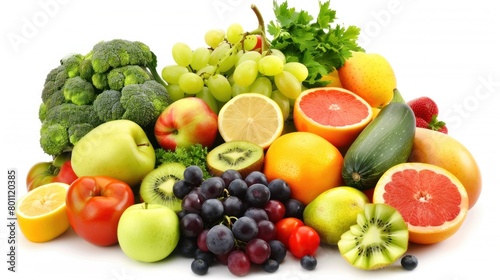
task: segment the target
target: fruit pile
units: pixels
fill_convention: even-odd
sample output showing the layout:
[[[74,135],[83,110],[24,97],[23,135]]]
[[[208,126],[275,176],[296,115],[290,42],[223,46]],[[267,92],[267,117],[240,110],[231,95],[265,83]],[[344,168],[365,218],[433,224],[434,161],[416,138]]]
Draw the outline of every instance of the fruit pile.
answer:
[[[215,262],[224,263],[233,275],[244,276],[257,266],[268,272],[275,272],[287,256],[297,259],[305,270],[314,270],[319,261],[316,254],[321,243],[336,247],[348,263],[360,269],[373,270],[389,266],[399,260],[403,269],[414,270],[419,262],[409,253],[413,244],[433,244],[444,241],[458,231],[481,194],[481,175],[477,162],[465,146],[448,134],[446,124],[438,119],[437,103],[425,96],[406,102],[397,87],[396,76],[390,64],[382,55],[366,53],[355,42],[360,29],[333,26],[334,14],[328,2],[322,3],[317,22],[307,12],[274,3],[276,22],[265,25],[258,9],[252,6],[259,23],[258,29],[247,32],[237,23],[224,30],[208,30],[204,36],[206,45],[194,49],[182,43],[173,44],[171,55],[176,64],[164,66],[160,75],[148,71],[156,62],[156,56],[142,43],[123,40],[100,42],[87,56],[73,56],[49,73],[42,97],[41,113],[43,142],[54,157],[54,161],[35,164],[27,176],[27,194],[18,201],[16,211],[21,231],[31,242],[45,242],[55,239],[70,228],[88,243],[106,248],[117,244],[126,256],[141,262],[155,262],[178,255],[191,258],[191,272],[203,276]],[[129,118],[134,111],[134,118],[148,115],[147,123]],[[302,34],[310,34],[309,44],[304,46]],[[64,122],[46,122],[49,115]],[[102,119],[91,118],[97,108]]]

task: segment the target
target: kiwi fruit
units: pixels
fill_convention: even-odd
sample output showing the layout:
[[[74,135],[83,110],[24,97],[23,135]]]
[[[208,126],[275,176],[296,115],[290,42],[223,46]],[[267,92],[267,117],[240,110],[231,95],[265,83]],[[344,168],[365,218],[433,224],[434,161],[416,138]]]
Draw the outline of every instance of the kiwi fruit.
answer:
[[[251,142],[242,140],[235,140],[220,144],[207,153],[207,167],[210,173],[214,176],[221,176],[223,172],[230,169],[238,171],[244,179],[251,171],[259,171],[262,169],[264,161],[264,152],[263,148]]]
[[[180,163],[169,162],[161,165],[149,172],[142,180],[139,191],[140,197],[144,202],[154,204],[163,204],[178,213],[181,209],[181,200],[173,195],[173,187],[176,182],[184,178],[183,174],[186,167]]]
[[[409,232],[405,221],[399,212],[391,206],[380,203],[367,203],[364,207],[364,211],[358,214],[357,219],[357,224],[351,226],[349,230],[341,235],[340,240],[337,245],[342,256],[353,266],[365,270],[375,270],[389,265],[393,263],[407,251],[409,239]]]

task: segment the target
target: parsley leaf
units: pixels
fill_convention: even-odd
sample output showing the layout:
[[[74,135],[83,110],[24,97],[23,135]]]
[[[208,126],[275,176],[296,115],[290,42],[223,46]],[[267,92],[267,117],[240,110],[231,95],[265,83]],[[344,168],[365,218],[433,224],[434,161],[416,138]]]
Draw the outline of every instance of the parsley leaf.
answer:
[[[173,162],[180,163],[187,167],[191,165],[197,165],[202,169],[204,176],[202,177],[206,178],[210,177],[207,164],[206,159],[208,152],[208,148],[204,147],[200,144],[196,144],[188,147],[189,148],[178,147],[173,151],[167,150],[160,148],[155,149],[156,163],[156,167],[164,163]]]
[[[284,53],[288,61],[295,61],[303,63],[308,69],[309,73],[307,79],[303,82],[306,87],[325,86],[328,82],[320,81],[321,77],[336,69],[340,68],[351,55],[351,51],[365,51],[358,45],[357,40],[360,33],[360,28],[353,26],[344,27],[338,24],[333,25],[336,18],[336,11],[330,8],[330,0],[323,3],[319,3],[320,7],[316,20],[306,11],[296,11],[294,7],[289,8],[287,1],[280,4],[275,0],[273,2],[273,8],[276,20],[269,23],[267,27],[268,32],[273,38],[270,43],[271,48],[277,49]]]

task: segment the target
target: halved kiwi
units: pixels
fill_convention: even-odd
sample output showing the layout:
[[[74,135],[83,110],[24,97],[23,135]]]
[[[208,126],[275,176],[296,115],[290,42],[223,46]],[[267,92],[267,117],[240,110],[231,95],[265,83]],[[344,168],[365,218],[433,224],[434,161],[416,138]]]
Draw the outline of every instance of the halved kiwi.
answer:
[[[357,220],[357,224],[351,226],[349,230],[342,235],[337,245],[342,256],[353,266],[366,270],[372,270],[381,268],[389,265],[393,263],[407,251],[409,239],[409,234],[406,223],[400,213],[394,208],[388,205],[380,203],[367,203],[364,208],[364,212],[358,214]]]
[[[162,204],[167,206],[176,212],[181,211],[181,200],[175,197],[173,193],[173,187],[176,181],[183,179],[183,174],[186,167],[180,163],[164,163],[153,170],[144,177],[139,190],[140,197],[144,202],[151,203]]]
[[[220,144],[210,151],[207,155],[207,166],[210,173],[214,176],[221,176],[224,171],[231,169],[238,171],[242,176],[243,178],[252,171],[261,170],[264,162],[264,152],[263,148],[249,141],[235,140]]]

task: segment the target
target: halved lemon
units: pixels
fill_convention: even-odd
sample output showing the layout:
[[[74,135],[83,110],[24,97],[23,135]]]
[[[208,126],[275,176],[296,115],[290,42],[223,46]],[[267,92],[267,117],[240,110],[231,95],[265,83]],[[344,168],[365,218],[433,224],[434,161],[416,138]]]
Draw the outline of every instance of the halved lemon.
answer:
[[[57,182],[43,185],[30,191],[20,198],[17,203],[16,212],[19,227],[21,231],[27,239],[33,242],[45,242],[54,239],[66,231],[70,225],[66,212],[66,195],[69,188],[68,184]]]
[[[252,142],[265,149],[269,147],[273,141],[277,139],[282,133],[284,124],[283,115],[278,105],[275,101],[268,97],[258,93],[244,93],[236,96],[224,104],[224,106],[220,109],[218,117],[218,128],[221,135],[225,142],[240,140]]]

